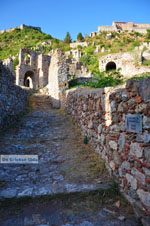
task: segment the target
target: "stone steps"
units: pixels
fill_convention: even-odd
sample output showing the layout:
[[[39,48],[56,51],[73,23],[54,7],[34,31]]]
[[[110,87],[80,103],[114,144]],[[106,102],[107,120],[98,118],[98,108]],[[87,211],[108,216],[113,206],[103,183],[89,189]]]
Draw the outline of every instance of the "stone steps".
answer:
[[[34,94],[30,97],[30,103],[33,110],[49,110],[51,107],[50,97],[48,95]]]

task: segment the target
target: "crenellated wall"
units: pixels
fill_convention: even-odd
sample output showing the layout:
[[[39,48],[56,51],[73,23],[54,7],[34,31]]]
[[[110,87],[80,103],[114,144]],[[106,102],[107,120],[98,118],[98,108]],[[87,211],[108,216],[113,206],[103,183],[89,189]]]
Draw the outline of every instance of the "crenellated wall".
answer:
[[[138,216],[143,216],[143,222],[150,213],[150,87],[150,79],[145,79],[139,82],[134,80],[128,82],[126,88],[120,88],[122,89],[115,88],[91,89],[79,88],[67,91],[63,96],[63,103],[66,107],[67,113],[71,115],[73,119],[80,127],[83,136],[87,136],[90,144],[100,157],[105,160],[106,166],[110,174],[114,176],[119,183],[121,190],[134,207],[135,211]],[[136,133],[127,131],[125,125],[126,117],[130,114],[140,114],[142,117],[142,132]]]

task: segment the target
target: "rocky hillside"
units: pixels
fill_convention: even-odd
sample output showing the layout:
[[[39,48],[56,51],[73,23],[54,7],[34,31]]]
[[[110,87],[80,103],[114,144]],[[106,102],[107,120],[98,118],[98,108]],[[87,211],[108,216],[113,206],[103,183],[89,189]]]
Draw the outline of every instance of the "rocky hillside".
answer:
[[[10,57],[17,58],[19,51],[20,48],[26,48],[41,52],[46,54],[50,52],[53,49],[59,48],[63,48],[63,50],[67,50],[71,48],[69,46],[68,44],[64,44],[64,42],[58,39],[52,37],[52,36],[35,29],[30,28],[26,28],[22,29],[17,28],[10,32],[5,32],[1,34],[0,35],[0,60],[6,59],[6,58]]]

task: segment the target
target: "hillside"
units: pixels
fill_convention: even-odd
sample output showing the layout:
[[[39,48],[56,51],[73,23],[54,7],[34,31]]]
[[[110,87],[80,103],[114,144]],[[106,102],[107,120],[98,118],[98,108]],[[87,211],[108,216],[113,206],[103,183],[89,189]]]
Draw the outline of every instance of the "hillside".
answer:
[[[99,71],[98,66],[98,60],[100,57],[110,53],[127,52],[131,52],[135,51],[135,48],[141,46],[144,42],[149,43],[150,41],[150,30],[148,30],[147,34],[143,34],[136,32],[129,32],[125,31],[121,33],[115,32],[109,33],[111,32],[102,32],[98,35],[94,37],[86,37],[85,40],[89,45],[88,46],[83,48],[80,46],[78,46],[78,49],[82,51],[83,55],[80,59],[81,62],[90,68],[88,69],[94,73],[96,73]]]
[[[16,28],[16,29],[10,32],[5,32],[1,34],[0,35],[0,60],[3,60],[9,57],[17,57],[19,52],[19,49],[22,48],[27,48],[31,49],[32,48],[33,50],[41,52],[47,54],[50,50],[58,48],[63,48],[63,50],[68,50],[70,49],[69,45],[65,44],[64,43],[64,42],[58,39],[52,37],[52,36],[35,29],[30,28],[26,28],[22,29]]]

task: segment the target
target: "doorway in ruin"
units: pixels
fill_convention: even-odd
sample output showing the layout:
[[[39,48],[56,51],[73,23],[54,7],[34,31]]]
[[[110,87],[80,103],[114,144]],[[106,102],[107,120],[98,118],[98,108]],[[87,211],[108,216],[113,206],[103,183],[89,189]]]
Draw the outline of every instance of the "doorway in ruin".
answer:
[[[32,89],[33,88],[34,74],[32,71],[28,71],[25,73],[24,80],[24,86],[28,87]]]
[[[109,61],[106,65],[106,71],[115,70],[116,70],[116,65],[112,60],[110,63]]]

